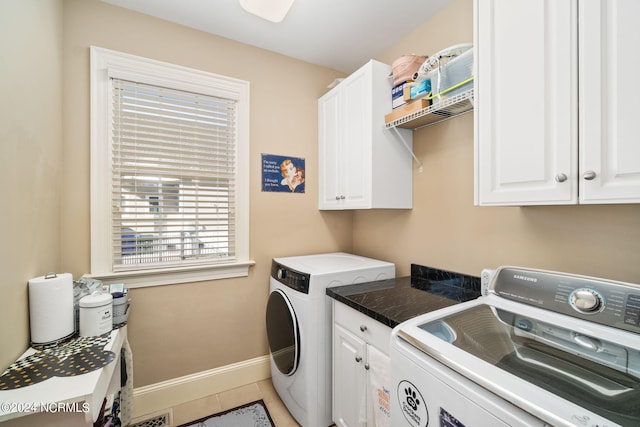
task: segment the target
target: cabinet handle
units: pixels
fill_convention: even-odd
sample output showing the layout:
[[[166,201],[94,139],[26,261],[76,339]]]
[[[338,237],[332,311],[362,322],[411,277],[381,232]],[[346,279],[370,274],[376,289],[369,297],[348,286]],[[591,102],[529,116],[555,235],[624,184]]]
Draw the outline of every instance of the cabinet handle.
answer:
[[[562,173],[560,173],[555,176],[555,178],[556,182],[561,183],[567,181],[568,178],[566,174]]]
[[[359,363],[362,361],[362,357],[361,356],[357,356],[356,354],[355,361]]]
[[[360,328],[361,332],[365,332],[367,330],[367,326],[365,325],[360,325]]]
[[[369,363],[365,363],[364,367],[367,371],[368,369],[369,371],[370,367]]]
[[[590,170],[585,172],[584,171],[583,178],[586,180],[592,180],[596,177],[596,173],[593,171]]]

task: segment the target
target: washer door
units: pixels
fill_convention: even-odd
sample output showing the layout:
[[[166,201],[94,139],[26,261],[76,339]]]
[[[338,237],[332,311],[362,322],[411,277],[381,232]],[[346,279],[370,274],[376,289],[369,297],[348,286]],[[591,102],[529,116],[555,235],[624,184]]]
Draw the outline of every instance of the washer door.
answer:
[[[266,312],[266,322],[268,341],[271,355],[280,372],[286,375],[293,375],[297,369],[299,361],[300,349],[300,338],[298,321],[292,305],[286,295],[279,289],[275,289],[269,296]]]

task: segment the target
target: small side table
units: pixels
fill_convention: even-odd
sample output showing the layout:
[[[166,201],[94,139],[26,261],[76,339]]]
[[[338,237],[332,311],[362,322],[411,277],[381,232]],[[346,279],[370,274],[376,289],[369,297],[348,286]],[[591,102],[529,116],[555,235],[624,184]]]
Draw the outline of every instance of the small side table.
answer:
[[[92,424],[97,420],[105,397],[109,394],[115,393],[121,389],[121,349],[126,341],[127,329],[126,325],[118,329],[112,330],[108,341],[103,350],[115,353],[115,358],[103,367],[81,374],[70,376],[54,376],[27,386],[6,390],[0,390],[0,423],[7,420],[40,412],[84,412],[86,424]],[[16,362],[26,360],[29,356],[38,355],[38,351],[30,347]],[[54,371],[56,366],[51,366],[50,360],[56,358],[49,358],[47,368]]]

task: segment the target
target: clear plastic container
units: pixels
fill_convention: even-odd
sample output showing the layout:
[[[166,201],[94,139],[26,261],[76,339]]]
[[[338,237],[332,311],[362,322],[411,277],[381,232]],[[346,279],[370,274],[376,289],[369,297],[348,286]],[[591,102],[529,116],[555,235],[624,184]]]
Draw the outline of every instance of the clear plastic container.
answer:
[[[432,92],[431,99],[434,104],[445,98],[451,97],[466,91],[473,87],[473,49],[470,49],[447,62],[440,67],[435,69],[428,73],[428,77],[431,81],[431,88]]]

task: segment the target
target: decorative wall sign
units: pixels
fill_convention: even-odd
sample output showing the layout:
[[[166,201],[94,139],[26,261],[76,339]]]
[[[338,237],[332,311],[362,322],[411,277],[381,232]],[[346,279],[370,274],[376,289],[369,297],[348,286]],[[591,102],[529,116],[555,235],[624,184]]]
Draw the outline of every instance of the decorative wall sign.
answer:
[[[305,193],[305,159],[296,157],[266,154],[262,154],[262,191],[271,192],[278,192],[301,193]]]

